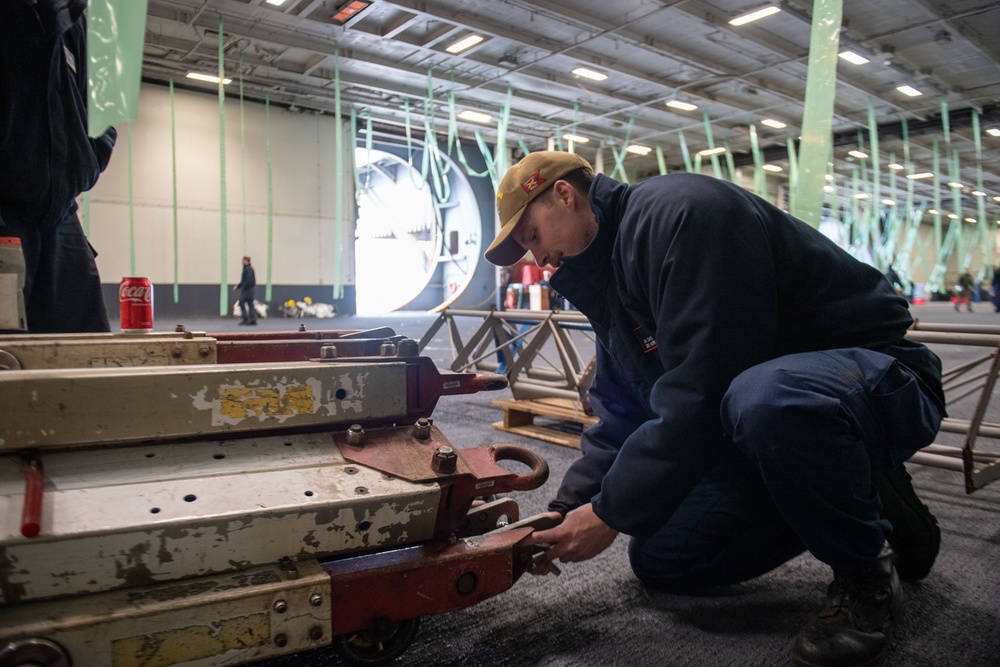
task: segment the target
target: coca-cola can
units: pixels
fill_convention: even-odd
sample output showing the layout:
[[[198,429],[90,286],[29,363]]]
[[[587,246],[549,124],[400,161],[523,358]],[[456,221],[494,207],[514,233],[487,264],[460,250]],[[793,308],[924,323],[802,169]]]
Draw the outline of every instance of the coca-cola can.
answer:
[[[119,287],[119,294],[121,329],[125,332],[144,332],[153,330],[153,292],[152,285],[149,279],[145,277],[123,277]]]

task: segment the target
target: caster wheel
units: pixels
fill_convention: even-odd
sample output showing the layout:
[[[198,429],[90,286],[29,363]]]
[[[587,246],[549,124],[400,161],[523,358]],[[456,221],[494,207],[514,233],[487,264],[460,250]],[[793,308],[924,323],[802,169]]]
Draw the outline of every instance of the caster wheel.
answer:
[[[355,665],[380,665],[390,662],[402,654],[411,644],[416,634],[419,624],[419,617],[397,622],[379,618],[370,628],[356,632],[333,637],[333,647],[344,660]]]

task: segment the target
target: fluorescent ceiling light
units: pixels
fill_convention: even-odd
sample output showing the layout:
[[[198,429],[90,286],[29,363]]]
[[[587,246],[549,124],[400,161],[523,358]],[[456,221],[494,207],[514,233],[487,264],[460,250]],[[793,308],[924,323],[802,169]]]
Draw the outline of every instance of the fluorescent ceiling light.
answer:
[[[465,120],[482,123],[487,123],[492,121],[492,117],[488,114],[471,110],[464,110],[458,114],[458,118]]]
[[[275,6],[279,6],[283,4],[287,0],[266,0],[266,4],[274,5]]]
[[[721,154],[726,152],[725,147],[716,147],[716,148],[701,150],[698,154],[702,156],[709,156]]]
[[[677,100],[671,100],[666,102],[666,106],[677,109],[685,111],[692,111],[698,109],[697,105]],[[988,132],[992,132],[989,129]]]
[[[958,219],[958,215],[954,213],[950,213],[946,216],[950,219]]]
[[[637,144],[632,144],[626,147],[627,152],[636,154],[641,155],[647,155],[652,149],[649,147]]]
[[[921,96],[923,93],[911,86],[907,85],[903,85],[896,88],[896,90],[908,96],[912,97]]]
[[[354,16],[372,4],[370,0],[351,0],[348,2],[340,4],[331,18],[335,24],[343,26]]]
[[[976,219],[971,217],[968,217],[964,219],[966,220],[964,221],[975,224],[977,221]]]
[[[583,67],[579,67],[571,71],[574,75],[589,79],[596,81],[603,81],[608,78],[606,74],[598,72]]]
[[[774,5],[769,5],[759,9],[736,17],[730,20],[728,24],[735,26],[740,26],[780,12],[780,8]]]
[[[583,136],[571,134],[564,134],[562,138],[568,141],[579,143],[586,143],[590,140],[588,138]]]
[[[833,193],[835,189],[834,187],[829,185],[825,185],[823,189],[824,189],[824,192],[829,193]]]
[[[1000,137],[1000,128],[991,128],[986,130],[986,133],[994,137]]]
[[[855,65],[862,65],[868,63],[870,60],[850,50],[846,50],[840,53],[839,52],[839,57]]]
[[[869,155],[859,150],[855,149],[848,152],[848,155],[852,156],[859,159],[865,159],[869,157]]]
[[[952,181],[948,183],[948,187],[959,189],[965,187],[962,183],[954,181]]]
[[[195,72],[187,72],[186,78],[217,84],[219,83],[219,77],[216,75],[212,75]],[[233,81],[229,78],[223,78],[223,85],[228,85]]]
[[[928,214],[933,215],[938,215],[940,214],[938,210],[934,209],[930,209],[929,211],[928,209]]]
[[[773,128],[780,129],[787,127],[787,124],[777,120],[768,118],[761,121],[761,125],[762,124]]]
[[[895,206],[896,204],[897,203],[893,200],[888,198],[882,199],[882,203],[887,206]]]
[[[887,166],[891,169],[896,170],[901,170],[904,168],[903,165],[896,163],[891,163]]]
[[[982,191],[978,190],[976,190],[972,192],[973,197],[974,196],[981,197],[985,197],[986,193]]]
[[[778,165],[768,164],[762,166],[763,170],[776,173],[782,171],[782,167]]]
[[[452,44],[446,48],[446,51],[453,54],[459,53],[483,41],[483,36],[472,34]]]
[[[860,200],[869,198],[870,195],[867,193],[859,193],[854,195],[855,198]]]
[[[825,176],[825,180],[829,181],[833,181],[835,179],[834,178],[833,174],[826,174]]]
[[[908,174],[905,176],[909,179],[916,180],[921,179],[931,178],[935,175],[930,172],[920,172],[918,173]]]
[[[994,201],[999,202],[1000,202],[1000,196],[994,196],[993,199]]]

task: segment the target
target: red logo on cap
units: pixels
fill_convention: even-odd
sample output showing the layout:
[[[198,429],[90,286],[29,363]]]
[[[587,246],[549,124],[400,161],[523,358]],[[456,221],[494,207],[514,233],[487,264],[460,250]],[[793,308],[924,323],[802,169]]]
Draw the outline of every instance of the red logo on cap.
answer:
[[[547,180],[539,176],[539,171],[537,171],[524,181],[523,181],[521,185],[524,191],[529,194]]]

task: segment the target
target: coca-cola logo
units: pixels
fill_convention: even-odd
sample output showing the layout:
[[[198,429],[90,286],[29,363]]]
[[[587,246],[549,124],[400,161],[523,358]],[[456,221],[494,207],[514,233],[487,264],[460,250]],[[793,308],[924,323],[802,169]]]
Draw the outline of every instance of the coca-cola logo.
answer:
[[[147,285],[137,285],[121,284],[119,290],[119,299],[121,303],[125,301],[148,304],[151,304],[151,286]]]

